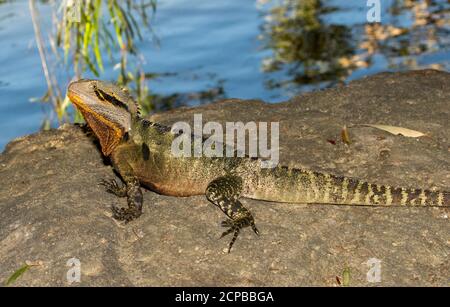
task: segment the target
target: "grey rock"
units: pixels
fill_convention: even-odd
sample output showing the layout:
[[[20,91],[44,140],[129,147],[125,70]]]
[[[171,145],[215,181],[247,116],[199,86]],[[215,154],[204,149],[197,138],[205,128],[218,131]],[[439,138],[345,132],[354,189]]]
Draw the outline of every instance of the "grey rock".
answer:
[[[11,141],[0,156],[0,280],[5,280],[26,262],[36,264],[16,280],[15,286],[98,286],[102,285],[169,286],[337,286],[336,276],[342,279],[344,269],[350,269],[350,286],[448,286],[450,274],[450,232],[448,208],[374,208],[351,206],[285,204],[248,200],[242,200],[254,214],[262,236],[256,237],[250,229],[243,230],[230,255],[226,253],[228,238],[220,240],[222,214],[203,197],[175,198],[146,191],[144,213],[137,221],[122,225],[111,218],[110,207],[113,203],[125,205],[125,201],[107,193],[96,184],[103,178],[114,178],[114,172],[102,157],[93,138],[74,125],[65,125],[58,129],[38,133]],[[346,86],[305,94],[283,103],[269,104],[260,101],[232,99],[194,108],[184,108],[153,115],[152,119],[168,125],[180,120],[191,122],[195,113],[201,113],[204,121],[280,121],[280,163],[398,186],[447,189],[450,185],[450,74],[431,70],[403,73],[384,73],[352,82]],[[383,124],[405,127],[426,133],[427,137],[407,138],[357,124]],[[66,277],[69,268],[66,261],[75,257],[81,261],[81,281],[70,284]],[[381,283],[372,283],[367,280],[368,261],[373,258],[379,259],[381,267]],[[348,126],[352,143],[346,146],[339,136],[344,125]]]

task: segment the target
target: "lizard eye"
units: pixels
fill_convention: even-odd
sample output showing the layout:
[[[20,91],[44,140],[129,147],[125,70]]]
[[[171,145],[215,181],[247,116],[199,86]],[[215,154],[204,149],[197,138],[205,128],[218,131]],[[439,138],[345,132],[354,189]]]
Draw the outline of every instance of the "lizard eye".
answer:
[[[106,100],[101,91],[98,90],[96,86],[94,86],[94,92],[98,99],[102,101],[105,101]]]

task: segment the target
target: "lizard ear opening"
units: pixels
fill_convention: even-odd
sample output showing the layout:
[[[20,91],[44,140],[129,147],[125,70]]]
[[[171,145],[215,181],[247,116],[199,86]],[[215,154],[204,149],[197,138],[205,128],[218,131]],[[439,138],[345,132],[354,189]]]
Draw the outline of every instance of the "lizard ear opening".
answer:
[[[98,139],[99,139],[103,154],[108,157],[120,142],[124,135],[124,131],[110,122],[106,120],[99,115],[94,115],[93,113],[87,112],[80,110],[89,126],[94,132]]]

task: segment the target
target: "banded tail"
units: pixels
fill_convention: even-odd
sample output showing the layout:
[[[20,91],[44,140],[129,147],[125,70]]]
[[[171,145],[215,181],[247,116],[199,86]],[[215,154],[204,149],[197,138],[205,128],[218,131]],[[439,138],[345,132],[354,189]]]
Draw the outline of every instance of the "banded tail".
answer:
[[[450,192],[444,191],[432,191],[424,189],[419,189],[396,187],[392,187],[387,185],[373,184],[361,180],[293,168],[283,167],[279,167],[272,169],[260,169],[258,173],[252,182],[244,196],[251,198],[279,202],[331,204],[378,206],[441,206],[446,207],[450,206]]]

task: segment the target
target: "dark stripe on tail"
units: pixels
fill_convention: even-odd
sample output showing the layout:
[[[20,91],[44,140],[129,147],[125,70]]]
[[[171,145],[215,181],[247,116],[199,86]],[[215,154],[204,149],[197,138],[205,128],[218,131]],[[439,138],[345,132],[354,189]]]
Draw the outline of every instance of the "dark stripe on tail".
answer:
[[[319,184],[320,198],[323,202],[330,203],[363,205],[386,206],[450,206],[450,192],[432,191],[423,189],[403,188],[395,188],[385,185],[373,184],[357,179],[331,175],[326,175],[318,173],[314,173],[316,180]]]

